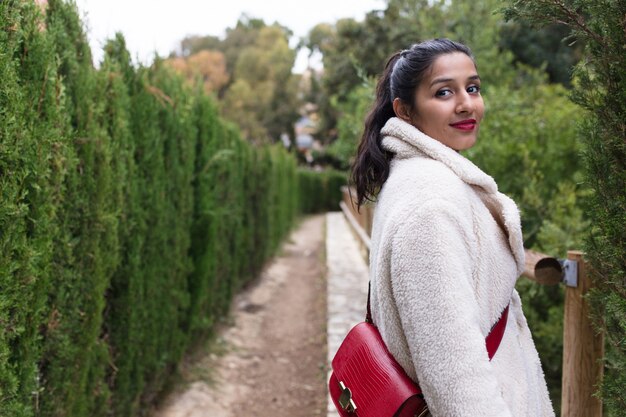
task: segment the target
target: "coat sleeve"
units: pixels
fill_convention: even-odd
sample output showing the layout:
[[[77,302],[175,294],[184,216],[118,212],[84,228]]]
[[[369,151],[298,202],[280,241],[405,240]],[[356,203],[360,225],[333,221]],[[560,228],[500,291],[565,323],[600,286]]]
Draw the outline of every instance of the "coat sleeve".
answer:
[[[480,327],[478,305],[472,283],[472,249],[476,239],[472,229],[470,214],[461,210],[448,201],[436,200],[427,203],[403,218],[392,239],[390,262],[393,294],[418,380],[430,409],[433,417],[513,417],[503,399],[485,347],[485,337]]]

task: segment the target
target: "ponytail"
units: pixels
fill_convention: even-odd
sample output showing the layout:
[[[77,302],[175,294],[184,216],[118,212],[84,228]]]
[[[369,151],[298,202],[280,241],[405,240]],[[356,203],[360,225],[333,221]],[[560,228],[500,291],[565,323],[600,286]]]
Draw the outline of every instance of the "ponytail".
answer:
[[[388,120],[395,115],[393,108],[393,98],[391,92],[391,76],[395,65],[402,53],[398,52],[389,58],[382,75],[377,84],[376,91],[376,98],[372,108],[366,118],[363,134],[361,138],[356,157],[352,167],[351,180],[356,189],[358,208],[367,201],[373,201],[374,197],[389,176],[389,163],[392,155],[381,147],[380,131]]]

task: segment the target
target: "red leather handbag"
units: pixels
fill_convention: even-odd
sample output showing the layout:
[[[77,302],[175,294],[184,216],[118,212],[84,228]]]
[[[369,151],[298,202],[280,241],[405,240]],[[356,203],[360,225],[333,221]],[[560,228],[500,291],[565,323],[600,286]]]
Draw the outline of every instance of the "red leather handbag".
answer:
[[[332,360],[332,371],[329,383],[330,395],[341,417],[425,417],[428,413],[428,408],[419,386],[411,380],[389,352],[371,318],[368,293],[368,300],[366,321],[358,324],[349,332]],[[499,347],[506,325],[509,307],[507,306],[497,323],[493,327],[485,340],[490,360]]]

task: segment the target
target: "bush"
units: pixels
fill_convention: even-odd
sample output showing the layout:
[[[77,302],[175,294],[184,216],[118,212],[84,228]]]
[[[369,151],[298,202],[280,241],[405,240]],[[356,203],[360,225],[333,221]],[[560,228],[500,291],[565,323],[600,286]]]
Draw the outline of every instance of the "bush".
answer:
[[[566,2],[556,1],[528,1],[510,0],[506,11],[507,17],[540,27],[555,22],[563,23],[570,29],[572,38],[585,45],[584,56],[576,68],[572,96],[575,102],[588,111],[588,115],[580,126],[580,137],[582,138],[586,184],[592,191],[587,210],[591,226],[586,238],[585,252],[594,272],[592,279],[595,287],[589,298],[599,328],[605,331],[607,346],[605,357],[605,376],[600,390],[607,414],[611,416],[625,415],[626,401],[623,388],[626,384],[626,294],[624,289],[626,270],[626,243],[624,231],[626,220],[626,130],[623,123],[626,118],[626,56],[623,49],[626,39],[623,20],[626,13],[626,3],[620,0],[587,1],[575,0]]]
[[[570,102],[563,86],[544,84],[536,74],[528,73],[523,88],[512,88],[508,86],[487,86],[485,93],[486,113],[477,145],[468,151],[469,158],[485,171],[494,177],[500,190],[515,200],[521,212],[525,247],[560,258],[565,258],[567,249],[580,249],[588,224],[581,208],[586,193],[579,184],[581,175],[580,146],[574,121],[581,118],[582,109]],[[542,364],[553,404],[558,412],[561,400],[564,298],[562,288],[542,286],[523,278],[518,281],[517,288]]]
[[[200,84],[192,88],[157,60],[151,67],[133,67],[121,34],[107,43],[104,61],[98,71],[93,68],[82,24],[72,3],[49,0],[45,18],[31,1],[0,2],[0,133],[0,186],[4,195],[0,204],[0,322],[0,416],[130,416],[144,414],[145,407],[165,385],[189,345],[209,335],[227,311],[233,294],[259,272],[268,257],[272,256],[300,213],[326,209],[338,201],[338,175],[306,173],[307,193],[298,191],[303,174],[297,170],[295,159],[283,149],[273,147],[257,148],[242,140],[238,131],[220,119],[213,99],[205,95]]]
[[[2,193],[0,206],[0,329],[0,416],[30,416],[35,412],[34,406],[42,391],[42,379],[39,368],[43,351],[40,332],[48,320],[49,311],[47,302],[54,270],[50,266],[54,257],[55,245],[61,226],[56,220],[63,195],[61,190],[67,171],[74,160],[68,150],[68,140],[63,134],[68,122],[60,105],[63,90],[52,43],[39,29],[44,20],[35,5],[30,3],[0,2],[0,77],[0,189]]]
[[[300,198],[300,210],[304,213],[311,213],[330,210],[339,210],[339,203],[342,199],[341,187],[347,184],[347,174],[339,171],[330,170],[317,172],[302,168],[298,170],[298,174]]]

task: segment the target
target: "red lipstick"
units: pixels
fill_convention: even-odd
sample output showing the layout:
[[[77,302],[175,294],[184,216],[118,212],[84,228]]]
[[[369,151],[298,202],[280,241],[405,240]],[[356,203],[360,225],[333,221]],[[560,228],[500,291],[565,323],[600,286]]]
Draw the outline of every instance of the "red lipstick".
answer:
[[[466,119],[449,125],[453,127],[460,130],[469,131],[473,130],[476,126],[478,122],[474,119]]]

